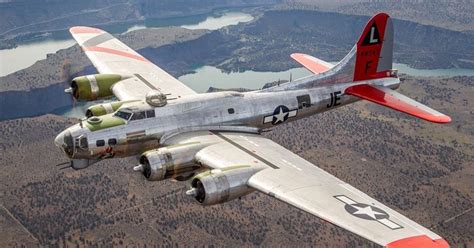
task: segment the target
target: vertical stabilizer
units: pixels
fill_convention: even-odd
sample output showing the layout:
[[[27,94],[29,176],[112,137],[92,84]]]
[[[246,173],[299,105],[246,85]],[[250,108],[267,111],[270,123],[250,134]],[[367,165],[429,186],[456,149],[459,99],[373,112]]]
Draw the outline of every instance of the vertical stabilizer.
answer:
[[[389,76],[392,68],[393,46],[393,25],[389,16],[384,13],[379,13],[370,19],[363,31],[357,43],[355,68],[354,71],[354,81],[358,81],[379,78]]]

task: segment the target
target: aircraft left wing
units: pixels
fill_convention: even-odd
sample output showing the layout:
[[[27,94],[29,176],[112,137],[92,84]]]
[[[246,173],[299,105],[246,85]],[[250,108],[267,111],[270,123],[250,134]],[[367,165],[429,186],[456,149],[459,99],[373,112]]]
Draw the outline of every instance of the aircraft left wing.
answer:
[[[390,248],[417,247],[433,247],[444,248],[449,247],[448,243],[436,234],[386,206],[357,189],[335,177],[274,142],[256,133],[226,132],[213,131],[209,132],[191,132],[181,136],[180,140],[170,140],[172,144],[180,143],[185,144],[192,142],[211,143],[196,154],[196,161],[212,169],[221,169],[233,166],[251,166],[258,168],[256,173],[249,178],[247,185],[251,187],[352,232],[376,243]],[[210,142],[210,138],[216,141]]]
[[[194,91],[166,72],[105,31],[96,28],[78,26],[70,28],[70,32],[75,39],[96,68],[100,74],[119,74],[129,78],[115,84],[112,89],[116,97],[120,100],[135,100],[144,99],[147,93],[152,90],[158,90],[172,98],[177,98],[186,95],[197,94]]]

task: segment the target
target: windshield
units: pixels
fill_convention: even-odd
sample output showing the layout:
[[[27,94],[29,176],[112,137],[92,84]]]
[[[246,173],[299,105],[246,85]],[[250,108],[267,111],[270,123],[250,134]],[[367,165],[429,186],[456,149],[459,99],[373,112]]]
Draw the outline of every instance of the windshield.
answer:
[[[128,121],[130,118],[132,114],[127,112],[121,111],[117,111],[114,115],[114,116],[119,117]]]

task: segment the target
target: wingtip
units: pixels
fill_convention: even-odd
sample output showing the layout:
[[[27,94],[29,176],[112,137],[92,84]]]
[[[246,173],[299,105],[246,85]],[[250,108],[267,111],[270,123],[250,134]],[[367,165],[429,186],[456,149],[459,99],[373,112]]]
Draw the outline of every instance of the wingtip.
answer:
[[[306,54],[300,53],[292,53],[290,56],[291,58],[296,59],[298,57],[300,57]]]
[[[441,124],[447,124],[451,122],[452,121],[451,117],[450,117],[446,115],[442,115],[442,116],[437,117],[433,122]]]
[[[385,246],[387,247],[385,248],[410,248],[414,247],[423,248],[450,248],[450,247],[447,241],[443,239],[442,238],[433,240],[426,235],[420,235],[422,236],[418,236],[410,237],[394,241]]]
[[[103,30],[91,27],[83,26],[74,26],[69,29],[69,31],[71,34],[88,33],[101,33],[105,32]]]

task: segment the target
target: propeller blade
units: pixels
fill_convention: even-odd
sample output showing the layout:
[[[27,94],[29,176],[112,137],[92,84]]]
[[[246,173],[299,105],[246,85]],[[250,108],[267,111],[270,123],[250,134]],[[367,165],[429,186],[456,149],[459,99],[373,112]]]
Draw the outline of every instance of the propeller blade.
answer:
[[[59,170],[62,170],[66,169],[71,168],[70,164],[69,166],[68,164],[67,166],[59,168]]]
[[[56,167],[59,166],[67,164],[70,164],[70,161],[65,162],[61,163],[60,163],[56,165]]]

